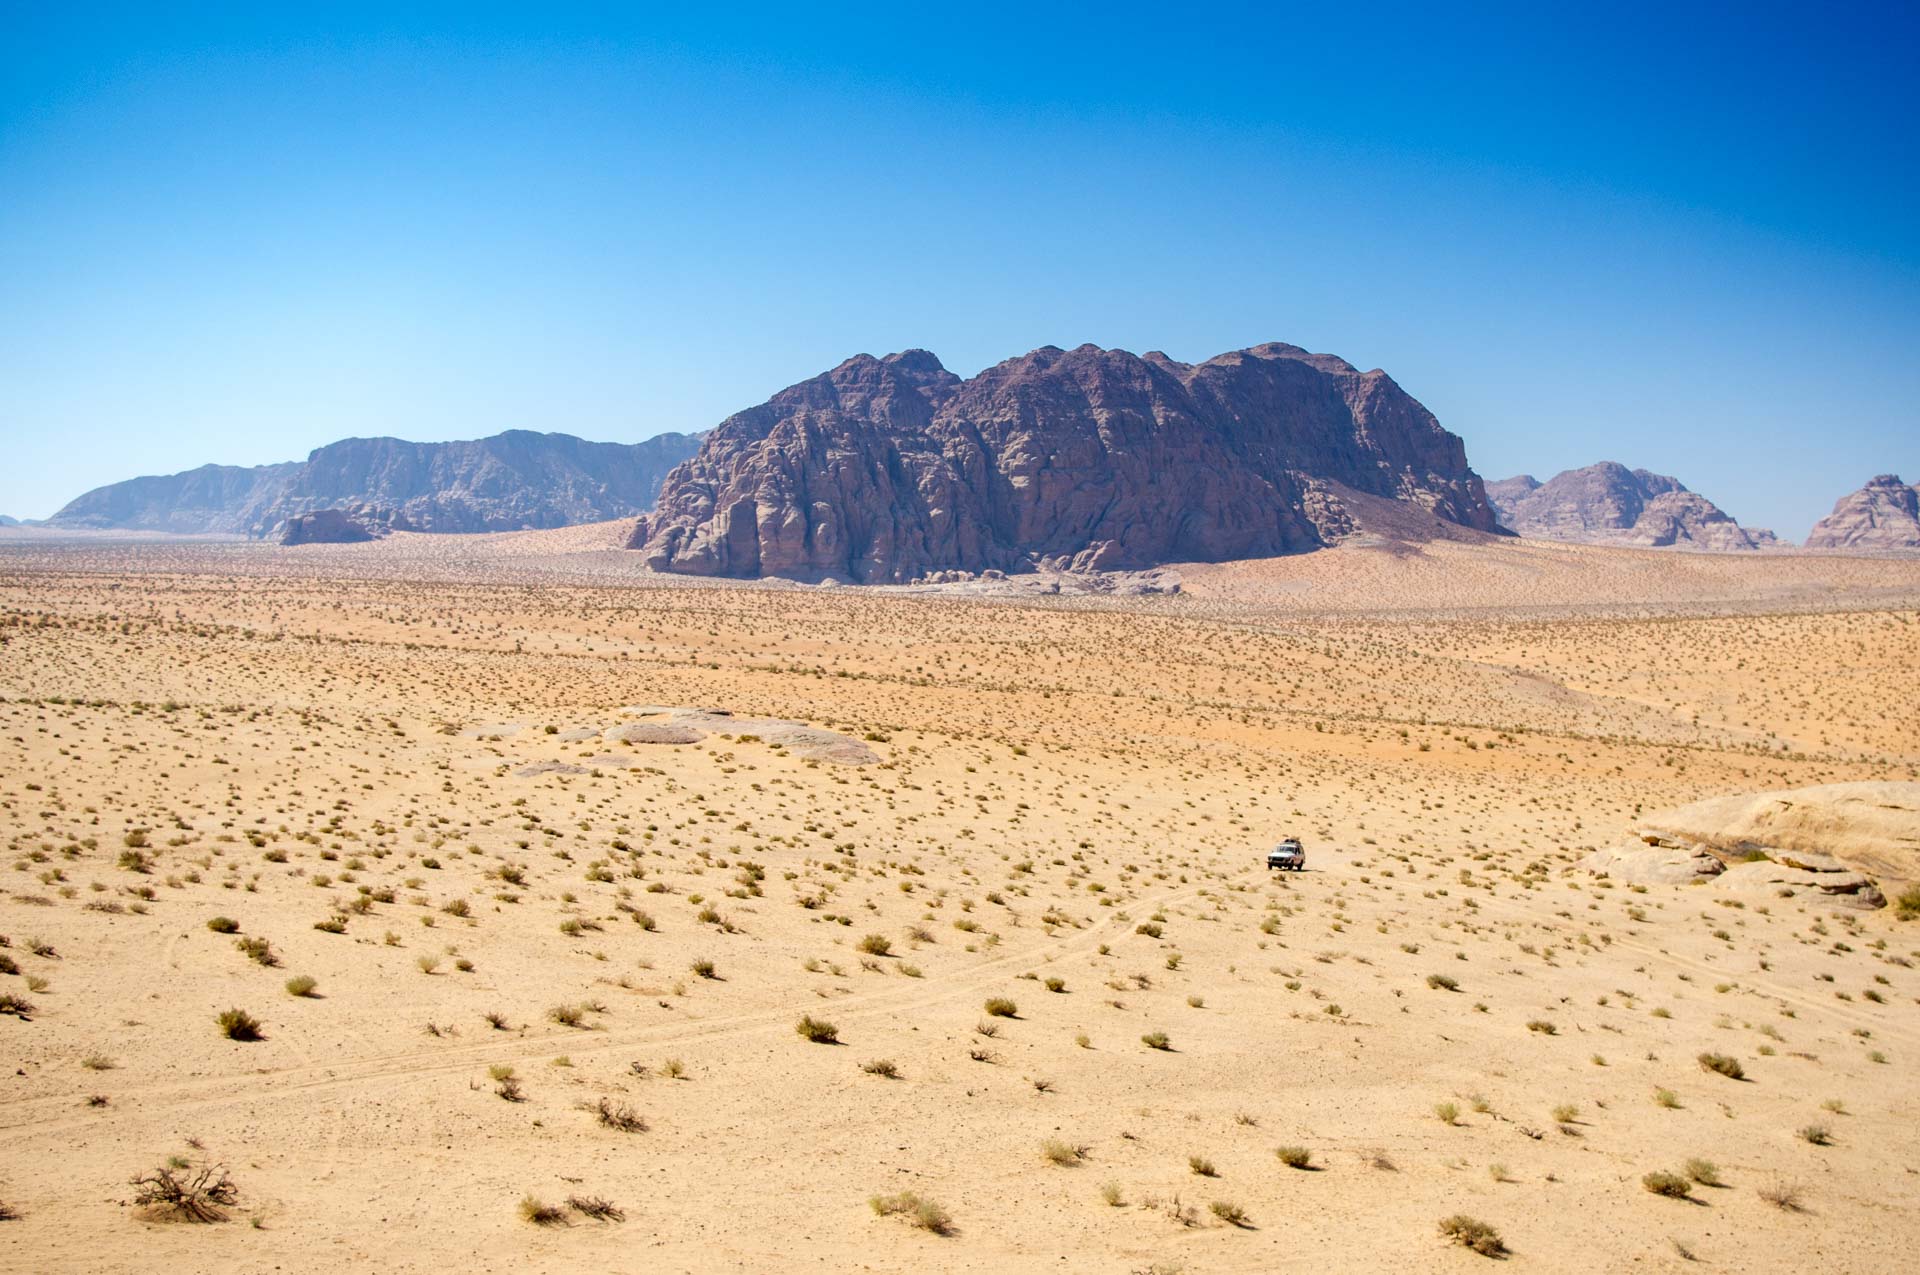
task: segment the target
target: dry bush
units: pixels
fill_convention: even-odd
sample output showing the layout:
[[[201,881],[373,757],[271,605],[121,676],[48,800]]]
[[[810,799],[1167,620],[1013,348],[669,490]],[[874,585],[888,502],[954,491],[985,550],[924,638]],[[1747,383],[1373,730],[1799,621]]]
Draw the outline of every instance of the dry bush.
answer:
[[[1691,1198],[1692,1183],[1686,1176],[1664,1171],[1654,1171],[1643,1175],[1642,1182],[1644,1189],[1652,1193],[1672,1198]]]
[[[1500,1257],[1508,1251],[1497,1230],[1488,1224],[1463,1214],[1455,1214],[1441,1220],[1439,1227],[1440,1233],[1457,1243],[1484,1256]]]
[[[1803,1198],[1804,1190],[1800,1185],[1782,1180],[1777,1180],[1769,1185],[1758,1189],[1757,1193],[1762,1200],[1786,1212],[1801,1212],[1804,1208]]]
[[[529,1194],[522,1198],[518,1206],[520,1215],[527,1222],[541,1226],[552,1226],[564,1224],[567,1218],[566,1210],[561,1207],[546,1204],[533,1195]]]
[[[1738,1060],[1728,1055],[1714,1052],[1703,1052],[1696,1057],[1702,1069],[1737,1080],[1744,1079],[1744,1069]]]
[[[599,1196],[568,1196],[567,1206],[574,1211],[593,1220],[600,1221],[623,1221],[625,1217],[624,1211],[610,1201]]]
[[[1235,1203],[1226,1201],[1214,1201],[1209,1204],[1209,1210],[1213,1215],[1229,1225],[1244,1229],[1251,1227],[1251,1221],[1244,1208]]]
[[[807,1040],[815,1043],[838,1044],[837,1027],[828,1021],[817,1019],[810,1015],[803,1015],[796,1024],[796,1032]]]
[[[237,1203],[237,1188],[222,1165],[208,1165],[195,1170],[183,1163],[177,1162],[161,1166],[152,1172],[130,1180],[136,1191],[133,1204],[149,1209],[154,1216],[193,1223],[213,1223],[227,1220],[225,1209]]]
[[[1089,1148],[1084,1145],[1070,1144],[1060,1139],[1048,1139],[1042,1143],[1042,1155],[1047,1161],[1060,1166],[1071,1166],[1079,1164],[1086,1158]]]
[[[603,1096],[593,1107],[598,1124],[625,1133],[645,1132],[648,1128],[647,1121],[628,1104],[615,1104]]]
[[[216,1020],[223,1034],[229,1039],[246,1042],[263,1040],[260,1021],[244,1011],[237,1008],[232,1008],[218,1015]]]
[[[901,1216],[913,1226],[937,1235],[949,1235],[955,1230],[951,1217],[941,1205],[907,1190],[896,1195],[871,1197],[868,1204],[878,1216]]]

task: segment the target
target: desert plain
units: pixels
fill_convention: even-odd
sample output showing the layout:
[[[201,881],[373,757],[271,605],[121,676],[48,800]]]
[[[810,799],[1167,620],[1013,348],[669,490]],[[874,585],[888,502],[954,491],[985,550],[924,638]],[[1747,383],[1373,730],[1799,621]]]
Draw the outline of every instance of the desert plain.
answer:
[[[19,532],[0,540],[0,1047],[0,1269],[11,1271],[1474,1271],[1494,1262],[1540,1270],[1909,1272],[1920,1245],[1920,926],[1896,905],[1866,910],[1599,878],[1579,865],[1651,810],[1729,793],[1920,776],[1920,562],[1827,555],[1697,555],[1519,542],[1360,543],[1300,557],[1180,569],[1179,592],[1043,592],[1025,584],[927,589],[725,585],[648,576],[604,526],[312,547]],[[139,1198],[160,1174],[225,1185],[199,1225]],[[1269,873],[1264,851],[1286,834],[1305,841],[1307,871]],[[1441,1231],[1457,1215],[1498,1233],[1482,1254]]]

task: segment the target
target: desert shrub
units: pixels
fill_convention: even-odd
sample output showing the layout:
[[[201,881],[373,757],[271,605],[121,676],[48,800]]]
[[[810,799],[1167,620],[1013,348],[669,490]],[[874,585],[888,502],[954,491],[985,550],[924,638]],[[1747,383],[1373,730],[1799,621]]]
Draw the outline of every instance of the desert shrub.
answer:
[[[34,1005],[24,998],[12,993],[0,993],[0,1015],[11,1014],[24,1018],[34,1013]]]
[[[313,996],[317,987],[317,979],[311,976],[302,975],[286,980],[285,989],[290,995],[302,998],[308,998]]]
[[[1217,1169],[1209,1158],[1198,1155],[1189,1155],[1188,1160],[1189,1169],[1192,1174],[1200,1176],[1213,1177],[1217,1176]]]
[[[1444,1101],[1436,1104],[1433,1110],[1437,1118],[1446,1124],[1453,1125],[1458,1122],[1460,1111],[1456,1103],[1449,1101]]]
[[[1209,1204],[1209,1210],[1213,1215],[1229,1225],[1245,1228],[1250,1225],[1248,1214],[1240,1205],[1226,1201],[1214,1201]]]
[[[575,1195],[568,1197],[567,1206],[574,1211],[593,1220],[618,1222],[625,1219],[624,1211],[610,1201],[600,1197]]]
[[[601,1097],[593,1108],[599,1125],[627,1133],[644,1132],[648,1129],[647,1121],[629,1105],[612,1103],[608,1098]]]
[[[710,959],[702,958],[694,961],[691,966],[692,971],[701,978],[711,980],[717,977],[717,967],[714,961]]]
[[[1044,1158],[1055,1165],[1066,1166],[1078,1165],[1086,1157],[1088,1150],[1087,1146],[1070,1144],[1060,1139],[1048,1139],[1042,1143],[1041,1151]]]
[[[1288,1145],[1278,1148],[1276,1153],[1281,1162],[1288,1167],[1303,1170],[1310,1168],[1312,1157],[1309,1149],[1301,1146]]]
[[[263,938],[249,937],[236,940],[235,946],[255,962],[266,967],[276,966],[279,962],[278,957],[272,950],[270,943]]]
[[[817,1019],[810,1015],[803,1015],[796,1024],[796,1032],[806,1040],[816,1043],[838,1043],[837,1027],[828,1021]]]
[[[563,1004],[550,1008],[547,1012],[547,1017],[556,1024],[572,1027],[582,1027],[588,1009],[583,1005]]]
[[[1066,989],[1066,984],[1063,978],[1055,976],[1046,978],[1043,984],[1050,993],[1064,993]]]
[[[1690,1158],[1684,1166],[1687,1176],[1700,1185],[1715,1187],[1723,1185],[1718,1168],[1712,1161],[1701,1158]]]
[[[342,934],[346,932],[348,923],[345,915],[335,915],[314,923],[313,928],[319,931],[337,934]]]
[[[1426,979],[1427,987],[1439,990],[1456,991],[1458,987],[1458,981],[1450,976],[1441,974],[1430,974]]]
[[[489,1075],[496,1083],[495,1094],[507,1102],[518,1103],[524,1101],[525,1097],[521,1082],[512,1065],[496,1064],[489,1068]]]
[[[1535,1019],[1527,1023],[1528,1030],[1534,1032],[1551,1036],[1557,1034],[1557,1027],[1549,1021]]]
[[[1012,1000],[997,996],[986,1001],[984,1007],[985,1011],[989,1016],[998,1017],[1013,1018],[1017,1016],[1017,1007]]]
[[[1669,1109],[1678,1109],[1681,1105],[1677,1095],[1674,1091],[1662,1087],[1655,1090],[1654,1100],[1658,1106]]]
[[[1895,898],[1897,918],[1903,921],[1920,919],[1920,884],[1909,887]]]
[[[1757,1193],[1762,1200],[1785,1212],[1800,1212],[1803,1207],[1803,1189],[1799,1185],[1780,1180],[1758,1189]]]
[[[1642,1179],[1643,1188],[1652,1193],[1672,1198],[1687,1198],[1691,1196],[1692,1184],[1688,1178],[1682,1175],[1664,1171],[1654,1171],[1644,1175]]]
[[[219,1014],[216,1021],[222,1032],[227,1038],[237,1041],[257,1041],[263,1039],[260,1021],[244,1011],[237,1008],[232,1008]]]
[[[876,1059],[863,1064],[862,1069],[865,1073],[879,1076],[890,1079],[898,1078],[900,1073],[897,1065],[889,1059]]]
[[[152,1210],[155,1214],[186,1222],[209,1223],[224,1221],[228,1216],[224,1209],[237,1203],[237,1188],[222,1166],[208,1165],[196,1170],[184,1162],[174,1161],[130,1181],[135,1188],[133,1204]]]
[[[857,948],[860,952],[876,956],[885,956],[891,954],[891,940],[884,935],[870,934],[858,941]]]
[[[1463,1214],[1455,1214],[1441,1220],[1438,1231],[1443,1235],[1483,1256],[1498,1257],[1508,1252],[1497,1230],[1488,1224]]]
[[[1813,1145],[1820,1146],[1830,1145],[1832,1141],[1831,1132],[1827,1126],[1820,1124],[1811,1124],[1796,1130],[1797,1136]]]
[[[913,1226],[937,1235],[949,1235],[953,1230],[953,1223],[947,1211],[936,1203],[909,1191],[895,1195],[871,1197],[869,1203],[873,1211],[880,1216],[901,1216]]]
[[[547,1204],[530,1194],[523,1197],[519,1205],[520,1216],[527,1222],[541,1226],[552,1226],[564,1223],[566,1219],[566,1209]]]
[[[1141,1042],[1154,1050],[1171,1051],[1170,1037],[1163,1031],[1155,1031],[1141,1035]]]
[[[1104,1182],[1100,1189],[1101,1200],[1111,1207],[1118,1207],[1124,1204],[1124,1197],[1118,1183],[1113,1181]]]
[[[1737,1080],[1744,1079],[1744,1069],[1738,1060],[1726,1054],[1710,1052],[1704,1052],[1698,1055],[1697,1061],[1703,1069]]]
[[[238,923],[232,919],[224,916],[216,916],[206,922],[206,927],[215,933],[228,934],[238,933],[239,928]]]

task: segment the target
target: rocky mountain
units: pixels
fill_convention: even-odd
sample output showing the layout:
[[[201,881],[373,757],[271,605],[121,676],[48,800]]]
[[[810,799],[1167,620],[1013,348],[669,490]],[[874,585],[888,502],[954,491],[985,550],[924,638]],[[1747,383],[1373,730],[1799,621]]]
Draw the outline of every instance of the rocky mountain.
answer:
[[[472,532],[554,527],[621,517],[650,509],[666,472],[696,451],[699,435],[664,434],[637,444],[591,443],[569,435],[511,431],[481,440],[421,444],[392,438],[347,439],[319,448],[304,461],[248,468],[210,465],[175,475],[138,478],[95,489],[69,503],[48,521],[53,526],[270,535],[291,517],[321,509],[350,506],[379,510],[386,527],[435,532]]]
[[[1037,564],[1085,571],[1254,557],[1320,547],[1356,529],[1341,490],[1412,503],[1446,521],[1488,533],[1498,528],[1460,441],[1382,371],[1360,372],[1340,359],[1276,342],[1193,364],[1084,345],[1071,351],[1046,346],[962,381],[925,350],[854,358],[728,419],[709,433],[698,453],[668,476],[655,512],[640,520],[630,541],[653,569],[699,575],[902,582],[944,571],[1022,570]]]
[[[1746,551],[1779,545],[1771,530],[1742,527],[1714,504],[1670,477],[1608,461],[1561,473],[1543,484],[1528,474],[1486,483],[1486,492],[1503,525],[1528,538],[1641,547],[1677,547],[1701,550]]]
[[[1920,486],[1904,485],[1896,475],[1878,475],[1860,489],[1838,500],[1832,513],[1813,526],[1805,545],[1810,548],[1874,550],[1920,550]]]

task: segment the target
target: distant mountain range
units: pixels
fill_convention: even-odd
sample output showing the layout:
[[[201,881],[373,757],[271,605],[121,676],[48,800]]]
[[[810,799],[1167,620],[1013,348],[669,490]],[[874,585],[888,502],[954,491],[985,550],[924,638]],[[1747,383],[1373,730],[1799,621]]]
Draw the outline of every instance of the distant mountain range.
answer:
[[[1776,547],[1781,543],[1769,529],[1745,528],[1711,502],[1670,477],[1608,461],[1580,469],[1563,471],[1543,484],[1528,474],[1486,483],[1487,496],[1498,512],[1501,524],[1527,538],[1640,547],[1673,547],[1720,551],[1745,551]]]
[[[651,508],[666,473],[697,450],[700,436],[668,433],[634,444],[589,442],[566,434],[510,431],[480,440],[421,444],[392,438],[350,438],[316,449],[306,460],[247,468],[211,465],[173,475],[137,478],[94,489],[67,504],[46,522],[53,527],[240,534],[257,537],[278,534],[290,518],[324,509],[344,509],[368,527],[436,532],[475,532],[554,527],[634,515]]]
[[[963,380],[925,350],[853,358],[699,434],[664,434],[637,444],[596,443],[565,434],[512,431],[473,441],[426,443],[353,437],[318,448],[304,460],[254,467],[212,466],[109,484],[78,497],[42,523],[0,516],[0,525],[274,537],[290,544],[354,541],[396,530],[461,533],[547,528],[636,516],[628,543],[653,570],[699,575],[890,583],[980,571],[1137,569],[1179,561],[1221,561],[1303,551],[1366,533],[1402,540],[1502,535],[1606,545],[1742,552],[1785,547],[1769,530],[1747,527],[1675,478],[1607,461],[1540,481],[1526,474],[1485,484],[1468,465],[1464,445],[1382,370],[1362,372],[1338,357],[1271,342],[1192,364],[1093,346],[1040,348]],[[1920,552],[1920,489],[1883,474],[1839,501],[1809,536],[1808,548],[1863,552]]]
[[[1355,508],[1379,498],[1405,502],[1444,522],[1482,533],[1498,533],[1495,517],[1459,440],[1381,370],[1361,372],[1339,358],[1275,342],[1221,355],[1197,365],[1096,347],[1044,347],[962,380],[924,350],[854,358],[730,418],[708,433],[697,455],[668,475],[655,511],[640,520],[630,542],[655,570],[700,575],[898,583],[945,571],[1021,570],[1038,564],[1084,571],[1266,556],[1327,545],[1359,529]]]

